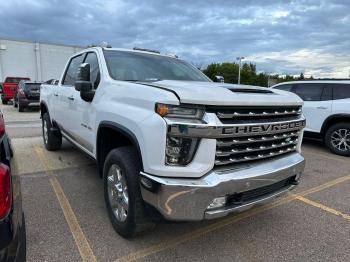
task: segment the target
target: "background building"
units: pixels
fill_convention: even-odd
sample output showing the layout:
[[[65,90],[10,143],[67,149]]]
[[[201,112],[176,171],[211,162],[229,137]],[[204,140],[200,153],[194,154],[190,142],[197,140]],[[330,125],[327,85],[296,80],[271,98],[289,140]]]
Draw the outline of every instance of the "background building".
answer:
[[[29,77],[33,80],[40,81],[45,81],[53,78],[55,79],[59,79],[68,58],[73,54],[83,49],[83,47],[67,45],[44,43],[29,41],[16,40],[0,38],[0,82],[2,82],[6,76],[14,76]]]

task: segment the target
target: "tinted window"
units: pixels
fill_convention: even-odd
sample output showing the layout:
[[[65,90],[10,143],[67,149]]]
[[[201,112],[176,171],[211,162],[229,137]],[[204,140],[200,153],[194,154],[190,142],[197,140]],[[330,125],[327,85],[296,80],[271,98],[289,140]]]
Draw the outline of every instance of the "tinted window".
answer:
[[[88,53],[85,59],[84,63],[89,63],[90,65],[90,81],[95,89],[97,88],[100,81],[100,73],[97,56],[96,57],[96,53],[89,52],[91,53]]]
[[[287,91],[291,91],[292,87],[293,87],[292,84],[284,84],[286,85],[281,85],[274,88],[277,89]]]
[[[300,84],[296,85],[295,89],[295,93],[302,99],[305,101],[320,101],[323,90],[323,85],[321,84],[315,84],[312,83],[308,84]]]
[[[322,101],[332,100],[333,98],[332,89],[332,85],[326,84],[322,85],[324,86],[321,98]]]
[[[66,74],[63,83],[65,85],[71,85],[73,86],[77,78],[77,70],[83,61],[83,59],[84,55],[82,54],[71,59],[70,63],[66,72]]]
[[[34,89],[40,89],[40,87],[41,83],[26,83],[25,85],[24,83],[24,88],[25,90]]]
[[[199,70],[193,66],[181,60],[175,58],[146,53],[106,50],[105,49],[104,54],[109,72],[112,78],[117,80],[132,81],[146,81],[169,80],[203,81],[209,82],[207,77]]]
[[[17,78],[10,77],[6,78],[5,82],[8,83],[18,83],[22,80],[24,79],[29,80],[29,78]]]
[[[348,84],[332,84],[333,86],[333,92],[334,100],[341,99],[343,99],[350,98],[350,85]]]

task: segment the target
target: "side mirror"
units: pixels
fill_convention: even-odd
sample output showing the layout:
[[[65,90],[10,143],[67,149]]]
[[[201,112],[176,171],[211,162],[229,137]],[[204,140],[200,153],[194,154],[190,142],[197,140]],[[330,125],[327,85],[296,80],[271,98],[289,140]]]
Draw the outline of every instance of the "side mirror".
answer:
[[[82,63],[84,64],[81,64],[77,71],[77,81],[75,81],[75,89],[80,92],[81,99],[87,102],[91,102],[93,99],[95,92],[93,89],[92,83],[90,81],[90,64],[86,63]]]
[[[214,80],[214,82],[217,82],[224,83],[224,77],[219,75],[215,75]]]
[[[77,71],[77,81],[75,81],[75,89],[78,91],[83,92],[87,92],[93,90],[92,85],[90,81],[90,64],[86,63],[82,63],[84,64],[81,64]]]

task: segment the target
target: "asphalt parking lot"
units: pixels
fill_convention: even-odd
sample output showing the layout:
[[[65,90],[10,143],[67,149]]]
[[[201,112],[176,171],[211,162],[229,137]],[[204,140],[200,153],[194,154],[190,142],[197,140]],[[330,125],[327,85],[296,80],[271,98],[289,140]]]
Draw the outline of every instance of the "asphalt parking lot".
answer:
[[[44,149],[41,136],[41,124],[38,111],[33,110],[19,113],[10,105],[1,105],[6,123],[7,131],[11,138],[14,152],[14,172],[21,177],[23,200],[27,226],[27,245],[28,261],[181,261],[349,261],[350,253],[350,159],[328,153],[319,142],[304,141],[303,149],[307,162],[302,182],[299,187],[288,195],[278,199],[273,202],[244,212],[216,220],[197,223],[163,223],[156,226],[153,231],[145,233],[132,240],[124,240],[114,232],[107,216],[103,196],[102,181],[98,176],[94,163],[65,141],[62,150],[55,152],[49,152]]]

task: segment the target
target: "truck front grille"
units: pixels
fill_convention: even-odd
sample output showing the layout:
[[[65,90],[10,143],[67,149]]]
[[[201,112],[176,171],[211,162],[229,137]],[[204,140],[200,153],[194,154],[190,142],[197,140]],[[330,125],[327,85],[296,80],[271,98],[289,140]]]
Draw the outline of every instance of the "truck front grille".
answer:
[[[294,132],[287,132],[275,135],[253,136],[241,138],[221,139],[217,139],[217,145],[215,165],[219,166],[242,162],[257,160],[268,158],[283,154],[289,153],[296,150],[298,141],[299,131]]]
[[[278,156],[296,151],[302,126],[295,127],[287,125],[285,128],[273,133],[263,132],[263,129],[256,129],[262,132],[250,133],[244,132],[233,133],[224,137],[217,138],[215,165],[219,167],[242,162],[255,161]],[[267,126],[271,123],[278,124],[279,122],[288,123],[301,118],[301,107],[295,106],[293,107],[284,107],[274,108],[254,107],[250,108],[246,107],[230,108],[212,107],[210,112],[215,112],[220,121],[227,125],[226,119],[235,127],[234,123],[240,124],[245,123],[249,124],[256,123],[258,127],[261,125]],[[239,130],[245,130],[243,127]]]
[[[302,113],[301,107],[299,106],[268,107],[261,106],[257,107],[225,107],[209,106],[207,108],[207,112],[216,114],[223,124],[246,123],[263,123],[271,121],[280,121],[291,120],[299,118]]]

